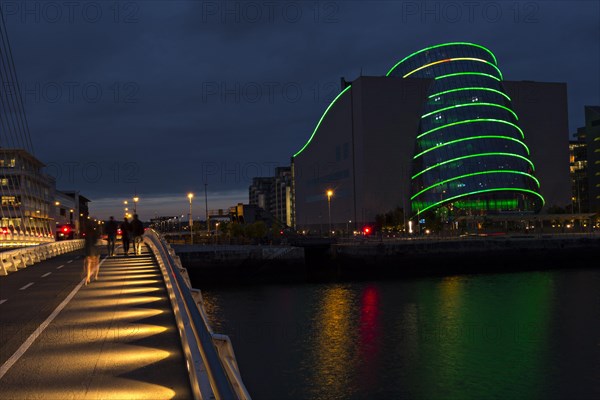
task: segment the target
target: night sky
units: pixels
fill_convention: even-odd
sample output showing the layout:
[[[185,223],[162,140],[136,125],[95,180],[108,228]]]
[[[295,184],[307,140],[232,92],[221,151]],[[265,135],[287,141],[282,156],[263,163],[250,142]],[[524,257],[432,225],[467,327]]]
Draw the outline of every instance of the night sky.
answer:
[[[187,191],[196,193],[195,208],[204,211],[204,183],[208,184],[209,209],[224,208],[248,200],[248,186],[253,176],[271,176],[275,166],[289,164],[290,157],[305,143],[327,105],[339,91],[341,76],[351,81],[361,74],[382,76],[401,58],[424,47],[450,41],[466,41],[484,45],[494,52],[506,80],[532,80],[568,83],[570,134],[583,124],[583,105],[600,105],[600,7],[598,1],[481,2],[299,1],[279,2],[159,1],[118,2],[1,1],[27,111],[35,155],[48,165],[47,172],[56,177],[58,190],[78,190],[92,200],[91,213],[101,218],[122,213],[122,202],[136,193],[141,197],[138,209],[141,218],[188,213]]]

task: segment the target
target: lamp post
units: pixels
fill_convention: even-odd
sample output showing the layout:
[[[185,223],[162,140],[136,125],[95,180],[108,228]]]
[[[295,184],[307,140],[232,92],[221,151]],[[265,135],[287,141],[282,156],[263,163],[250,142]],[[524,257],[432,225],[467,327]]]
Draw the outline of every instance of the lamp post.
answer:
[[[331,212],[331,199],[334,193],[333,190],[329,189],[326,192],[328,203],[328,207],[329,227],[329,234],[330,236],[332,231]]]
[[[133,197],[134,205],[134,214],[137,214],[137,202],[139,201],[139,197],[137,195]]]
[[[188,193],[187,198],[188,196],[189,202],[189,218],[190,236],[191,244],[193,244],[193,228],[192,209],[192,200],[194,196],[193,193]]]
[[[205,218],[206,222],[207,238],[210,236],[210,228],[208,216],[208,212],[207,193],[207,183],[204,184],[205,190]]]

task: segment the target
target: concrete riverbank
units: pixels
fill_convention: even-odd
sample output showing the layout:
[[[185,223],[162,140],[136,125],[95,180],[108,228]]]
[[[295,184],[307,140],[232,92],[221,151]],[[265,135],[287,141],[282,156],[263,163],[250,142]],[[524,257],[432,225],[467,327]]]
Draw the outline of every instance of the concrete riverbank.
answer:
[[[600,235],[534,236],[524,236],[510,237],[481,237],[448,239],[386,240],[375,240],[342,243],[326,242],[303,244],[298,242],[295,246],[229,246],[177,245],[173,246],[194,281],[210,284],[232,283],[293,282],[394,278],[472,273],[507,272],[542,269],[594,267],[600,250]]]
[[[215,284],[213,283],[259,282],[272,279],[297,281],[304,279],[304,272],[305,262],[304,251],[303,247],[281,246],[225,245],[172,245],[182,263],[187,269],[192,281]]]
[[[600,249],[600,236],[589,235],[573,236],[523,236],[510,237],[462,238],[443,240],[407,240],[395,242],[364,243],[359,245],[347,244],[336,244],[332,246],[331,256],[341,275],[347,278],[367,276],[372,277],[386,277],[391,276],[400,277],[494,272],[514,272],[527,270],[595,267]]]

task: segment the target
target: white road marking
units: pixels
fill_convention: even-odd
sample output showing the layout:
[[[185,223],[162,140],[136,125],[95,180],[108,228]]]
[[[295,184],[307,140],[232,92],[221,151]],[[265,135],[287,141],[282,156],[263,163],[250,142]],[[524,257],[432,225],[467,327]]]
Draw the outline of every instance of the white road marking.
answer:
[[[4,300],[0,300],[0,305],[7,301],[7,299],[2,299]]]
[[[34,283],[35,282],[31,282],[21,288],[18,290],[24,290],[33,285]]]
[[[60,269],[64,267],[64,265],[61,265],[56,268],[56,269]]]
[[[28,349],[54,319],[70,301],[85,282],[85,277],[62,302],[57,307],[50,315],[27,339],[17,350],[0,368],[0,380]],[[100,262],[99,266],[101,266],[105,259]]]
[[[73,262],[73,260],[69,260],[69,261],[66,262],[69,263]]]
[[[49,272],[41,276],[43,278],[48,276],[53,272]]]

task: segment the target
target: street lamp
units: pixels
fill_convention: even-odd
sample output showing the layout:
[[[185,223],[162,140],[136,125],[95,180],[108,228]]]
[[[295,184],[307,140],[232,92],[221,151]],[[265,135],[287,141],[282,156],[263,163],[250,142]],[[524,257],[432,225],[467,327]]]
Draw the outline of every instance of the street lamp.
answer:
[[[326,192],[328,202],[328,206],[329,226],[329,234],[330,236],[332,231],[331,212],[331,199],[334,193],[333,190],[329,189]]]
[[[133,197],[134,205],[134,214],[137,214],[137,202],[139,201],[139,197],[135,196]]]
[[[204,189],[205,195],[205,217],[206,223],[207,237],[211,236],[210,235],[210,229],[208,213],[207,191],[207,183],[205,183],[204,185],[205,191]]]
[[[189,208],[190,206],[189,213],[189,220],[190,232],[190,236],[191,244],[193,244],[193,228],[192,209],[192,200],[194,196],[193,193],[188,193],[187,198],[188,196],[189,202]]]

